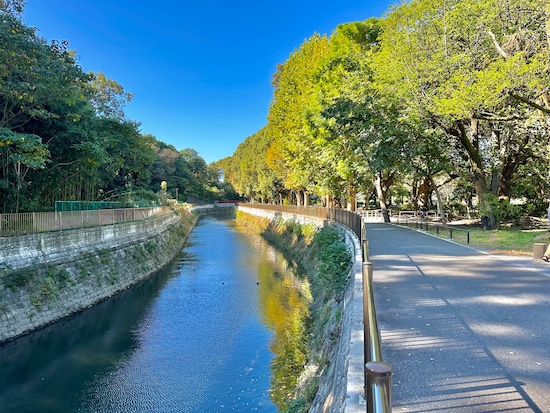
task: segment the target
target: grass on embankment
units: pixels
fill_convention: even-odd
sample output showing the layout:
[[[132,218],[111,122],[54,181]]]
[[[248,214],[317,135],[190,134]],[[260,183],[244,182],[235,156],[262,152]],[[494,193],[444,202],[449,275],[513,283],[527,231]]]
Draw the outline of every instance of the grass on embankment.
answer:
[[[237,211],[237,221],[263,236],[272,245],[282,252],[288,260],[296,264],[303,276],[308,278],[313,300],[309,307],[310,314],[305,323],[302,339],[305,344],[307,362],[294,371],[294,389],[286,389],[284,403],[276,403],[282,413],[304,413],[309,411],[321,384],[331,359],[335,357],[341,330],[344,292],[347,285],[352,256],[345,243],[343,232],[330,225],[318,230],[314,225],[303,225],[290,221],[286,222],[279,220],[272,221],[250,215]],[[289,354],[295,357],[298,349],[288,349]],[[272,395],[277,396],[278,389],[272,389]]]

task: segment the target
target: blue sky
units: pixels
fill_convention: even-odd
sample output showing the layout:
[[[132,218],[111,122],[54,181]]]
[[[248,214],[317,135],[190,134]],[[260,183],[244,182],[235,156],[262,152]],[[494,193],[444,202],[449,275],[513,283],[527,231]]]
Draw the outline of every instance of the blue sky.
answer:
[[[134,0],[27,0],[24,19],[27,24],[38,28],[41,35],[49,40],[68,40],[70,48],[77,51],[78,61],[85,71],[102,72],[122,85],[134,98],[126,108],[127,118],[141,123],[140,132],[152,134],[161,141],[174,145],[178,149],[193,148],[209,163],[233,154],[238,144],[264,126],[272,94],[271,79],[277,64],[281,63],[313,33],[330,34],[338,24],[382,15],[394,1],[324,0],[205,1],[167,0],[157,2]]]

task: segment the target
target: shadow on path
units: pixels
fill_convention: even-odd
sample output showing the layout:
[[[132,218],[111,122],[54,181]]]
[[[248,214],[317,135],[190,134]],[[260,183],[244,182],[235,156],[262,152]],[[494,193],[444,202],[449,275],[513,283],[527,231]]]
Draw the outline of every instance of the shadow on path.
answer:
[[[467,247],[411,230],[386,224],[369,224],[367,228],[370,258],[373,263],[374,287],[384,360],[393,366],[393,412],[550,412],[550,265],[537,263],[530,258],[506,257],[488,255]]]

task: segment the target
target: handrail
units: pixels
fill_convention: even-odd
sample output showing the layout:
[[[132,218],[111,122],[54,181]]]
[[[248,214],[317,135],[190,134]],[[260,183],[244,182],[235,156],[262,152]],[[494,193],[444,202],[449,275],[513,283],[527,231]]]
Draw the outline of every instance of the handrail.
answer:
[[[363,284],[363,307],[364,331],[365,389],[368,413],[386,413],[391,412],[392,407],[391,396],[391,386],[392,368],[389,364],[382,362],[381,340],[378,326],[372,282],[372,262],[363,262],[362,268]]]

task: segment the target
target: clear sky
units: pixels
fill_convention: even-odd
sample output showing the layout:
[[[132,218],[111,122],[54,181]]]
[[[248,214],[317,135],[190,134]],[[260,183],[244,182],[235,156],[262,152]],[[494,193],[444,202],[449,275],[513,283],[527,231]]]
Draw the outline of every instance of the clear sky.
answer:
[[[231,155],[239,144],[264,126],[272,94],[271,79],[276,70],[276,65],[288,59],[289,55],[314,33],[330,34],[338,24],[380,16],[396,1],[386,0],[163,0],[156,2],[148,0],[28,0],[23,18],[28,25],[39,29],[39,33],[48,40],[68,40],[70,48],[77,51],[78,62],[85,71],[102,72],[122,85],[134,98],[125,111],[128,118],[141,123],[140,132],[152,134],[161,141],[173,145],[178,149],[193,148],[209,163]]]

